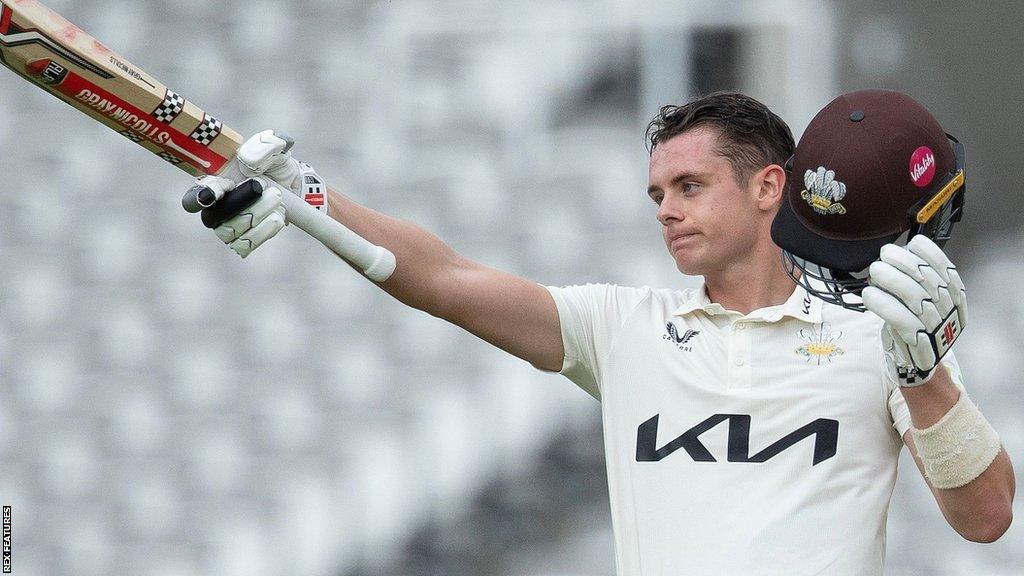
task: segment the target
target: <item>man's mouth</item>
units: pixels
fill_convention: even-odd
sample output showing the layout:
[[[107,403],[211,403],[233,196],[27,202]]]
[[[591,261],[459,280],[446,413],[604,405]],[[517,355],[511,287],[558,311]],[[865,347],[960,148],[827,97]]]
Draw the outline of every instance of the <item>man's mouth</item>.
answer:
[[[687,243],[696,237],[698,233],[682,233],[671,235],[669,243],[670,247],[674,247],[678,245]]]

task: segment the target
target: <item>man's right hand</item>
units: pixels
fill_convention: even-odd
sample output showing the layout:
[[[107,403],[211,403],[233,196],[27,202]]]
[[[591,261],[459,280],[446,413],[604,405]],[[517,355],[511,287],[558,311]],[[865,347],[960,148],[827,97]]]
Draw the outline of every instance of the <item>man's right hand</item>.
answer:
[[[251,137],[242,145],[226,170],[220,176],[205,176],[197,180],[194,186],[187,191],[182,199],[183,207],[190,212],[202,211],[203,224],[214,230],[218,237],[243,258],[276,234],[286,225],[286,213],[282,198],[282,189],[296,194],[321,211],[327,212],[327,190],[325,184],[312,167],[292,158],[290,151],[294,141],[269,129]]]

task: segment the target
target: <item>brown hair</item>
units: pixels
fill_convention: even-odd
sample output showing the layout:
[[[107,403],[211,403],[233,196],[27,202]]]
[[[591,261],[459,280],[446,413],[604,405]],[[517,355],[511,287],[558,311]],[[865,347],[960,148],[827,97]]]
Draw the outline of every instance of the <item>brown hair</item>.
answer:
[[[718,131],[718,153],[727,158],[731,163],[736,181],[741,184],[752,174],[770,164],[782,166],[793,154],[795,147],[793,136],[787,124],[762,103],[744,94],[733,92],[717,92],[699,98],[683,105],[671,105],[663,106],[656,117],[648,124],[646,132],[649,153],[653,153],[657,145],[691,129],[703,126],[711,126]]]

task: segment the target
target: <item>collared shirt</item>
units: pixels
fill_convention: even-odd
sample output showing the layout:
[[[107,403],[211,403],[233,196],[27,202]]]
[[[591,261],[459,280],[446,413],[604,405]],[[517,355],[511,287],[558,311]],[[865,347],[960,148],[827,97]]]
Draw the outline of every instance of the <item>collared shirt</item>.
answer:
[[[618,575],[649,576],[696,574],[734,575],[881,575],[885,548],[885,523],[904,432],[910,427],[910,415],[899,389],[886,370],[880,336],[883,321],[871,313],[858,313],[812,298],[799,286],[785,303],[742,314],[710,302],[704,289],[665,290],[589,284],[585,286],[547,287],[558,307],[565,355],[562,373],[601,402]],[[954,357],[948,354],[945,362],[960,380]]]

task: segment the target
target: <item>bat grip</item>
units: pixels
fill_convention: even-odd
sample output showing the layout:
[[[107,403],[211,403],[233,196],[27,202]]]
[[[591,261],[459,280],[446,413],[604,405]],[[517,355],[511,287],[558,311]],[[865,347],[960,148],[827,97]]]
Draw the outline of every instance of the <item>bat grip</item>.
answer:
[[[387,249],[373,244],[292,193],[285,191],[283,195],[287,221],[297,226],[318,240],[336,254],[357,267],[369,278],[378,283],[387,280],[393,273],[396,267],[396,257]]]

